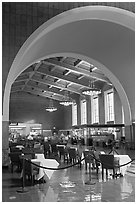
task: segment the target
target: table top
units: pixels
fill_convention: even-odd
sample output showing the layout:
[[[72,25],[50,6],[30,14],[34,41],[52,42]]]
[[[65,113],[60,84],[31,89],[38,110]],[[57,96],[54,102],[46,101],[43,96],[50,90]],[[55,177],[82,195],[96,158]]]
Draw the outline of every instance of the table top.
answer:
[[[31,159],[32,164],[33,162],[37,164],[39,161],[39,165],[43,167],[55,168],[56,169],[59,165],[59,163],[54,159],[44,159],[39,158],[35,159]],[[40,167],[39,174],[37,177],[37,181],[38,180],[44,176],[47,178],[45,179],[50,179],[55,170],[52,170],[41,168]]]
[[[131,162],[131,157],[130,159],[129,155],[114,155],[114,157],[118,157],[124,159],[130,160]]]
[[[17,145],[16,148],[17,148],[21,149],[25,147],[22,145]]]
[[[123,166],[120,167],[120,173],[124,176],[128,168],[129,166],[130,168],[131,163],[129,163],[128,162],[132,161],[130,160],[132,159],[128,156],[130,155],[114,155],[114,158],[119,158],[119,165],[123,165]],[[125,165],[123,164],[126,164],[127,163],[129,164]]]

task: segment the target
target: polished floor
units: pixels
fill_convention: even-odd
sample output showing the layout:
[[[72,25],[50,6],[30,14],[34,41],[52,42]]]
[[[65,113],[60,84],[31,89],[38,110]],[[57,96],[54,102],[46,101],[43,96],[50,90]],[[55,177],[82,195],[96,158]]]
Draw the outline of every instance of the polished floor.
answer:
[[[45,183],[37,184],[33,186],[29,185],[29,183],[25,183],[25,188],[28,191],[24,193],[18,193],[17,190],[22,189],[21,186],[22,185],[20,177],[20,173],[15,172],[12,174],[9,169],[3,169],[2,178],[2,201],[5,202],[135,202],[135,162],[133,162],[131,166],[126,173],[124,177],[118,177],[117,179],[113,179],[110,175],[107,181],[105,177],[102,182],[101,171],[99,171],[99,177],[96,176],[96,171],[92,170],[91,179],[92,185],[85,184],[89,179],[89,173],[85,171],[84,163],[81,170],[78,166],[75,166],[67,169],[59,170],[54,172],[50,180]],[[135,158],[135,154],[134,151],[128,150],[128,152],[125,150],[117,150],[121,154],[128,154],[131,158]]]

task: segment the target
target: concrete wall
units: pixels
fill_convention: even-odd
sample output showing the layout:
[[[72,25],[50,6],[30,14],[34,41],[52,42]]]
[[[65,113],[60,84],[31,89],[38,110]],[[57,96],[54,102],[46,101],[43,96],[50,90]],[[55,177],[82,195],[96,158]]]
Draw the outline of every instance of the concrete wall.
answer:
[[[26,93],[15,93],[17,94],[13,94],[10,101],[10,121],[13,122],[18,122],[25,123],[31,121],[33,121],[33,123],[41,123],[43,129],[52,129],[54,126],[60,129],[64,129],[64,107],[60,106],[58,102],[54,101],[54,106],[57,106],[58,110],[55,112],[50,113],[45,110],[46,106],[47,108],[49,104],[49,99],[44,98],[39,96],[34,96],[30,94]]]

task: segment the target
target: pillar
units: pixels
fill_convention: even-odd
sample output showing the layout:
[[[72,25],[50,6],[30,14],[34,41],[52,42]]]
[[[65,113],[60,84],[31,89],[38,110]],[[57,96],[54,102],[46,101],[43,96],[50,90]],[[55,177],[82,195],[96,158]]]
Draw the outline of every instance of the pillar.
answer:
[[[127,125],[129,126],[125,126],[125,139],[128,145],[128,148],[132,148],[133,144],[133,137],[132,132],[133,134],[132,129],[132,125]]]
[[[9,121],[2,121],[2,166],[8,166],[9,164],[9,159],[8,155],[9,151]]]

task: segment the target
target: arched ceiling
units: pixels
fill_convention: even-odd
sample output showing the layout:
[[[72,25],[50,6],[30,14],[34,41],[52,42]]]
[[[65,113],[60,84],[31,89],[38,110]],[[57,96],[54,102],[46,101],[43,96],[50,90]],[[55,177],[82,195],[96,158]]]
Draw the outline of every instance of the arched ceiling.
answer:
[[[66,89],[67,90],[70,96],[74,99],[75,94],[81,95],[83,89],[88,88],[92,84],[90,83],[94,83],[95,87],[102,89],[105,83],[106,84],[112,85],[105,75],[96,67],[92,64],[90,64],[82,60],[70,57],[54,57],[56,58],[51,58],[40,61],[32,65],[19,75],[13,84],[11,90],[11,94],[18,92],[26,92],[44,97],[51,98],[58,101],[62,100],[65,94]]]

